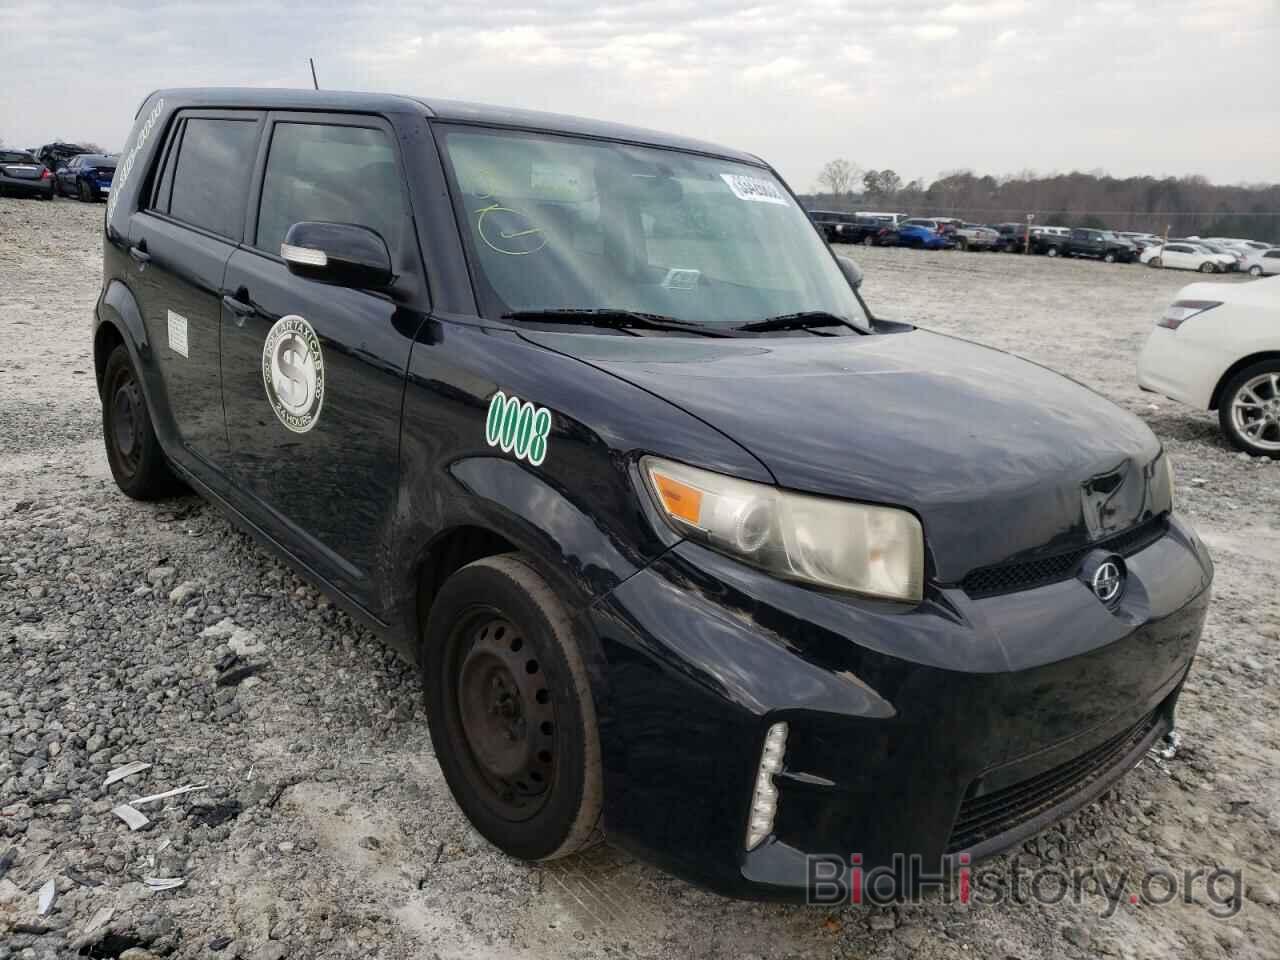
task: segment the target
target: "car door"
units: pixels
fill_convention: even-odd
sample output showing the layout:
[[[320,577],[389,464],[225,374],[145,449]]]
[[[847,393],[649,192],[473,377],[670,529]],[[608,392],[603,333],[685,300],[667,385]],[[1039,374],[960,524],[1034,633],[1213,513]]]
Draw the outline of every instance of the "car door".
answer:
[[[1268,275],[1280,274],[1280,250],[1270,250],[1264,252],[1260,259],[1264,273]]]
[[[413,231],[396,138],[386,121],[372,116],[271,113],[254,180],[259,194],[251,209],[245,245],[231,256],[224,282],[222,373],[226,426],[236,481],[254,520],[339,589],[371,611],[376,608],[377,564],[393,520],[397,495],[400,420],[406,370],[413,336],[422,317],[411,305],[425,306],[421,259]],[[387,243],[398,278],[391,291],[376,292],[333,285],[292,274],[279,253],[289,226],[302,221],[340,222],[373,228]]]
[[[75,169],[79,162],[79,157],[74,157],[64,164],[60,164],[55,171],[55,176],[57,177],[60,190],[66,193],[74,193],[75,189],[75,180],[76,176]]]
[[[264,115],[261,111],[188,111],[179,113],[171,126],[161,165],[129,226],[130,255],[136,262],[130,285],[140,306],[146,331],[166,391],[166,405],[181,444],[174,454],[193,470],[225,469],[227,448],[220,375],[221,294],[224,266],[242,235],[246,196]]]
[[[1170,268],[1187,269],[1195,269],[1199,263],[1193,263],[1190,247],[1178,244],[1167,244],[1160,255],[1163,265]]]

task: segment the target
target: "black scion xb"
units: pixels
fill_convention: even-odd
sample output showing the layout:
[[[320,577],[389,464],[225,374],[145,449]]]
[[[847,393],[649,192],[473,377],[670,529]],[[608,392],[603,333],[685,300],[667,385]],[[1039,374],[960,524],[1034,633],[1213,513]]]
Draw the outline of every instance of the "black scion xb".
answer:
[[[421,667],[436,756],[459,804],[483,836],[514,856],[534,861],[568,854],[606,835],[684,877],[738,897],[805,898],[821,857],[870,869],[914,856],[927,866],[965,864],[1017,842],[1097,796],[1169,731],[1209,605],[1212,565],[1203,545],[1173,510],[1169,457],[1142,422],[1074,382],[1004,353],[873,316],[859,295],[857,267],[834,256],[776,173],[756,157],[710,144],[606,123],[453,102],[330,92],[222,89],[157,91],[141,106],[112,184],[93,344],[110,468],[124,493],[146,499],[190,486],[287,559]]]

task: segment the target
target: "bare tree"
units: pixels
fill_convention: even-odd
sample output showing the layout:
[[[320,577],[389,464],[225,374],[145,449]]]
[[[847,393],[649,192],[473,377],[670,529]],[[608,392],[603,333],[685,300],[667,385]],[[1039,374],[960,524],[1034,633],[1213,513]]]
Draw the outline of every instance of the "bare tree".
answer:
[[[838,158],[827,162],[818,174],[818,183],[824,192],[840,197],[846,196],[851,192],[854,182],[859,174],[858,166],[843,158]]]

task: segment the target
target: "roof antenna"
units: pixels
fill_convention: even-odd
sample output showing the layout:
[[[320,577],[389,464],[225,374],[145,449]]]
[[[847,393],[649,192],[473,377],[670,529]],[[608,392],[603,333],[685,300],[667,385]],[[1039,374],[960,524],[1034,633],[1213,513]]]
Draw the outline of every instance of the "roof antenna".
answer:
[[[315,90],[319,90],[314,61],[314,58],[309,57],[310,68],[313,81],[313,86]]]

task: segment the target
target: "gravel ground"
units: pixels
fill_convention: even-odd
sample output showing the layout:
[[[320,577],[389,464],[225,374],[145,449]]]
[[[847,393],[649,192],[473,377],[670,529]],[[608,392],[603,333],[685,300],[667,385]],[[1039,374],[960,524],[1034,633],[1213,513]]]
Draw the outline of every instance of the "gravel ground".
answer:
[[[607,846],[558,864],[533,868],[498,855],[471,830],[450,798],[432,753],[414,675],[370,636],[196,497],[144,506],[115,491],[102,451],[88,337],[89,315],[100,284],[101,206],[0,199],[0,959],[75,956],[466,958],[1081,957],[1275,957],[1280,954],[1277,652],[1280,641],[1275,559],[1280,553],[1280,466],[1238,455],[1221,442],[1214,418],[1138,392],[1133,360],[1152,320],[1190,276],[1124,266],[995,255],[858,249],[868,298],[882,313],[1008,348],[1080,379],[1147,419],[1175,455],[1178,506],[1196,525],[1218,560],[1217,597],[1179,715],[1184,743],[1174,760],[1148,759],[1103,799],[1025,845],[1020,862],[1051,877],[1094,868],[1130,877],[1122,905],[1110,917],[1091,880],[1082,902],[965,905],[934,898],[894,908],[830,910],[733,902],[696,890]],[[1219,867],[1243,871],[1244,884],[1229,920],[1201,885],[1161,906],[1158,882],[1135,905],[1127,900],[1143,870]],[[186,785],[205,789],[139,806],[151,822],[134,833],[111,812],[116,803]],[[150,768],[104,788],[105,772],[133,760]],[[261,672],[239,678],[225,670],[234,653]],[[58,895],[52,910],[38,914],[39,892],[51,880]],[[185,878],[180,889],[153,891],[147,878]]]

